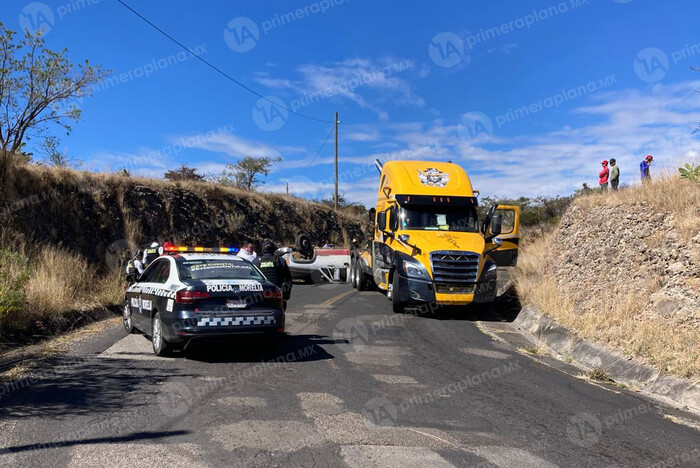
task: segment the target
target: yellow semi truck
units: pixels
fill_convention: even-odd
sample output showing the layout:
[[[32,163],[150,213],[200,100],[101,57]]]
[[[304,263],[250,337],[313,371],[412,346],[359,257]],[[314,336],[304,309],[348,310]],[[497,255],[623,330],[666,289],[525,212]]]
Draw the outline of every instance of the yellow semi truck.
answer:
[[[514,266],[517,261],[519,234],[519,210],[517,206],[493,205],[480,223],[477,214],[478,192],[473,189],[468,175],[459,165],[449,162],[415,161],[390,161],[383,165],[378,159],[376,165],[380,173],[376,207],[369,211],[373,227],[373,235],[366,249],[354,249],[351,254],[351,283],[360,291],[374,287],[386,292],[395,312],[400,313],[410,306],[423,306],[464,305],[474,302],[490,302],[495,299],[498,267]]]

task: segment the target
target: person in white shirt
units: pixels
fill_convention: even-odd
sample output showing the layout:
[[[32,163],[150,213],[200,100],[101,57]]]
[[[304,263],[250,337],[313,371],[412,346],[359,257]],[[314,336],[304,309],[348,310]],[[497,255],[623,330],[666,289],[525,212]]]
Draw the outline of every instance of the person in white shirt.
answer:
[[[241,248],[236,255],[247,260],[254,263],[257,258],[257,254],[255,251],[253,243],[248,240],[242,244]]]

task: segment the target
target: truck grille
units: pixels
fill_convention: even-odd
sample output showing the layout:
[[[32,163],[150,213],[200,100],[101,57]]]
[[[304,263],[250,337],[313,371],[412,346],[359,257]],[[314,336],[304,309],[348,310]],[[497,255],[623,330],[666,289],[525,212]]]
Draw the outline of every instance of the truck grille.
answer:
[[[480,255],[474,252],[452,251],[437,251],[431,253],[431,261],[433,274],[433,278],[436,283],[463,284],[476,282],[480,260]]]

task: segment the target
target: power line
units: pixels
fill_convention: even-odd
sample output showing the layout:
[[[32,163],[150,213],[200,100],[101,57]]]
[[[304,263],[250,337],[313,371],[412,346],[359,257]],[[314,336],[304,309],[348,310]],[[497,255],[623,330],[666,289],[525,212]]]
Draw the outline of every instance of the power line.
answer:
[[[335,128],[335,124],[334,124],[321,146],[315,155],[309,163],[299,175],[298,177],[301,177],[311,165],[323,149],[329,138],[333,132]]]
[[[190,49],[153,23],[131,7],[122,0],[116,0],[122,5],[149,25],[180,47],[211,68],[231,81],[253,94],[280,108],[282,108],[295,115],[314,121],[326,123],[333,123],[330,121],[319,119],[305,115],[290,109],[271,100],[249,87],[234,78],[216,66],[195,53]]]

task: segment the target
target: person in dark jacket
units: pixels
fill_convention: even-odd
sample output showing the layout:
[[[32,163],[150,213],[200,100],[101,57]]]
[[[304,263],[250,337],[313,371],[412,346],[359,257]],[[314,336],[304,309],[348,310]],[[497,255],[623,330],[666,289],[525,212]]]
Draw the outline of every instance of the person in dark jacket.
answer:
[[[649,155],[640,163],[640,167],[641,179],[642,183],[646,183],[651,180],[650,171],[650,167],[652,163],[653,159],[653,155]]]
[[[262,255],[260,259],[259,267],[268,280],[282,289],[284,296],[284,301],[288,300],[291,295],[292,281],[292,275],[286,262],[279,256],[274,254],[278,247],[270,240],[265,240],[262,245]]]
[[[610,183],[611,187],[614,191],[618,190],[620,177],[620,171],[619,166],[616,165],[616,159],[611,157],[610,162],[611,169],[610,172]]]

